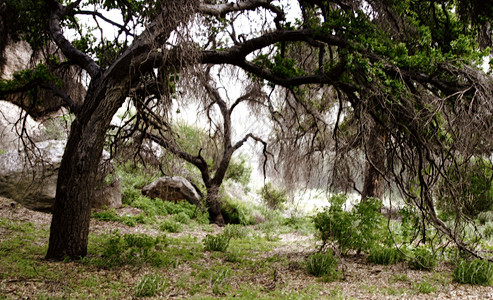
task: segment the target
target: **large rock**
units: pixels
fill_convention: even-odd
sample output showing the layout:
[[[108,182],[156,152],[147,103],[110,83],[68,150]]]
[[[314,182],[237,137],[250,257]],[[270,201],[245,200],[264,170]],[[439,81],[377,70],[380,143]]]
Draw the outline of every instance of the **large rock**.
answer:
[[[54,203],[58,173],[65,147],[65,141],[57,140],[50,140],[36,143],[35,142],[32,152],[20,151],[11,151],[4,154],[0,155],[0,195],[10,198],[30,209],[42,211],[50,211]],[[102,188],[100,192],[95,192],[95,198],[97,198],[92,204],[96,207],[106,206],[110,208],[120,207],[122,205],[121,201],[120,184],[113,182],[113,191],[109,191],[107,186]]]
[[[45,127],[37,122],[22,109],[16,105],[9,102],[0,100],[0,153],[4,153],[23,148],[23,141],[29,143],[31,142],[28,140],[37,140],[39,139],[44,128]],[[23,136],[21,140],[21,133],[23,133]]]
[[[180,200],[185,200],[200,207],[201,207],[201,201],[199,196],[192,184],[184,178],[179,176],[170,177],[166,175],[165,177],[161,177],[152,183],[142,188],[142,193],[147,196],[151,198],[159,198],[164,201],[171,201],[176,202]]]

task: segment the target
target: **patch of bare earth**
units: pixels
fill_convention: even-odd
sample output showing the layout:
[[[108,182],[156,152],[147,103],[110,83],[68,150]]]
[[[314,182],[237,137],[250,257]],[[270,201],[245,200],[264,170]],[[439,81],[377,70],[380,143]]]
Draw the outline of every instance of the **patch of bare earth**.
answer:
[[[493,287],[453,284],[451,275],[454,267],[442,262],[434,272],[414,271],[409,269],[405,262],[389,266],[380,266],[367,263],[364,256],[355,256],[341,259],[340,268],[345,276],[343,280],[327,283],[307,274],[304,268],[304,260],[317,249],[315,238],[294,232],[289,234],[280,234],[275,248],[269,252],[257,251],[251,260],[265,261],[271,258],[281,258],[272,261],[264,268],[252,264],[247,273],[232,266],[233,274],[226,281],[232,287],[225,295],[229,298],[239,296],[235,290],[248,285],[266,292],[277,290],[289,292],[300,291],[315,287],[317,298],[324,299],[339,295],[344,298],[365,299],[493,299]],[[168,278],[170,286],[166,291],[159,294],[158,298],[181,299],[190,298],[190,288],[180,287],[180,281],[195,271],[190,265],[185,262],[173,268],[164,269],[138,269],[128,266],[117,270],[108,270],[93,268],[89,270],[92,274],[74,274],[74,276],[94,275],[107,281],[118,281],[133,287],[143,274],[150,272],[159,273]],[[59,294],[64,282],[58,280],[41,280],[5,277],[0,281],[0,298],[13,296],[25,299],[35,298],[38,291],[55,296]],[[49,228],[51,215],[29,210],[5,198],[0,197],[0,218],[24,222],[31,222],[38,228]],[[107,233],[117,230],[121,233],[143,233],[151,235],[163,234],[157,230],[142,224],[132,227],[116,222],[91,221],[91,232],[96,234]],[[204,252],[204,257],[199,262],[205,269],[226,263],[226,256],[214,256],[209,252]],[[206,232],[201,229],[188,229],[180,233],[167,235],[176,237],[186,235],[196,237],[198,242],[211,232]],[[54,270],[77,270],[77,263],[52,263]],[[420,293],[418,286],[425,281],[436,287],[436,291],[429,293]],[[116,210],[118,214],[139,214],[140,210],[127,207]],[[8,229],[0,228],[0,243],[8,233]],[[211,227],[212,234],[223,231],[218,227]],[[214,295],[211,290],[210,296],[221,296]],[[103,296],[95,294],[94,298]],[[134,297],[129,294],[129,299]]]

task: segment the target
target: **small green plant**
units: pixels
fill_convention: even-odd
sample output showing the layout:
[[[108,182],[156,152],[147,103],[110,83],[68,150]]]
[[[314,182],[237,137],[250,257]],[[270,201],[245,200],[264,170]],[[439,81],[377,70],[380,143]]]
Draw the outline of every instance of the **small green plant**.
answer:
[[[229,224],[224,227],[224,229],[223,234],[230,237],[231,238],[243,238],[247,236],[249,232],[249,229],[246,227],[242,225],[236,224]]]
[[[283,190],[279,189],[276,189],[269,181],[260,191],[260,195],[267,207],[274,210],[282,208],[283,206],[287,201],[287,192]]]
[[[167,283],[160,275],[153,275],[147,274],[142,276],[141,280],[138,283],[135,289],[135,297],[152,297],[156,295],[156,293],[163,291],[166,287]]]
[[[398,249],[394,248],[375,247],[371,249],[368,257],[368,261],[375,264],[386,265],[395,264],[403,260],[402,254],[401,253]]]
[[[186,224],[190,222],[190,216],[184,212],[177,213],[179,214],[174,215],[174,220],[182,224]]]
[[[491,239],[493,236],[493,223],[486,223],[488,224],[484,225],[483,232],[483,237],[486,239]]]
[[[413,257],[409,260],[408,264],[411,269],[416,270],[420,270],[431,271],[435,267],[437,262],[437,258],[435,254],[431,251],[425,247],[420,247],[413,250]]]
[[[339,276],[339,272],[337,271],[337,267],[338,263],[337,259],[333,257],[332,251],[329,250],[325,253],[315,253],[309,256],[306,265],[307,271],[308,273],[317,277],[324,277],[325,280],[328,281],[336,280]]]
[[[393,282],[404,282],[409,281],[409,279],[407,275],[405,274],[396,274],[392,279]]]
[[[453,277],[456,282],[465,284],[486,285],[493,285],[493,264],[485,260],[481,260],[478,259],[470,261],[460,261],[457,266],[453,273]]]
[[[205,250],[210,251],[216,251],[225,252],[228,248],[231,237],[228,236],[223,234],[219,234],[215,236],[211,235],[206,235],[205,239],[204,240],[204,246]]]
[[[424,281],[413,284],[413,289],[416,293],[421,294],[426,294],[435,292],[437,289],[434,285],[427,281]]]
[[[184,226],[180,223],[173,220],[165,219],[163,220],[162,220],[159,228],[163,231],[173,233],[177,233],[182,231],[183,227]]]
[[[119,232],[113,232],[115,233],[103,236],[103,244],[102,255],[99,259],[95,259],[95,263],[99,266],[109,268],[117,266],[121,266],[127,264],[137,265],[147,263],[153,266],[162,266],[165,261],[162,255],[162,250],[168,246],[168,239],[164,236],[153,237],[143,234],[126,234],[122,236]]]

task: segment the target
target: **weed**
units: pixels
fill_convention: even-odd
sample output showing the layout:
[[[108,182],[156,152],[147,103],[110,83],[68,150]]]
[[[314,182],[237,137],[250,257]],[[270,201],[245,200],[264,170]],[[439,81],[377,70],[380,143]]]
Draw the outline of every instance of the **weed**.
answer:
[[[370,251],[368,258],[368,261],[375,264],[385,265],[394,264],[403,260],[403,257],[401,253],[398,249],[394,248],[373,247]]]
[[[493,238],[493,223],[489,222],[485,225],[484,224],[483,232],[483,236],[485,239],[489,239]]]
[[[405,274],[397,274],[393,276],[392,281],[395,282],[405,282],[409,281],[409,279],[407,275]]]
[[[162,220],[159,228],[163,231],[173,233],[181,232],[183,230],[183,226],[182,224],[175,221],[173,220],[165,219],[163,220]]]
[[[228,286],[226,284],[225,286],[225,281],[229,276],[230,278],[231,269],[227,268],[223,268],[211,273],[211,274],[209,278],[209,284],[212,289],[213,294],[216,295],[223,295]]]
[[[247,227],[237,224],[229,224],[224,227],[224,229],[223,234],[230,237],[231,238],[242,238],[246,237],[249,233],[249,229]]]
[[[219,234],[215,236],[207,234],[205,238],[203,244],[204,242],[204,246],[205,250],[210,251],[216,251],[225,252],[228,248],[231,237],[228,236],[223,234]]]
[[[413,250],[413,257],[409,260],[408,264],[411,269],[416,270],[422,270],[431,271],[435,267],[437,260],[437,256],[428,249],[424,247],[420,247]]]
[[[190,217],[187,213],[183,212],[181,212],[175,215],[174,216],[174,220],[182,224],[186,224],[190,222]]]
[[[413,289],[416,293],[421,294],[426,294],[435,292],[437,289],[434,285],[427,281],[423,281],[415,284],[413,284]]]
[[[453,273],[453,277],[455,282],[467,284],[486,285],[493,285],[493,264],[492,264],[486,260],[478,260],[467,261],[461,260],[458,264],[456,268]]]
[[[308,273],[313,275],[317,277],[324,277],[324,281],[331,281],[335,280],[339,277],[339,273],[336,268],[337,268],[338,262],[336,258],[334,258],[332,253],[330,250],[325,253],[315,253],[309,256],[306,265]]]
[[[143,234],[126,234],[122,236],[117,232],[107,235],[103,235],[103,244],[101,257],[92,259],[88,259],[81,261],[84,263],[93,263],[100,267],[110,268],[127,264],[138,265],[146,263],[156,267],[163,266],[168,261],[161,250],[162,250],[168,246],[168,241],[165,236],[153,237]]]
[[[156,295],[156,293],[163,291],[167,285],[167,281],[159,275],[153,275],[147,274],[142,276],[141,280],[138,283],[135,289],[135,297],[152,297]]]

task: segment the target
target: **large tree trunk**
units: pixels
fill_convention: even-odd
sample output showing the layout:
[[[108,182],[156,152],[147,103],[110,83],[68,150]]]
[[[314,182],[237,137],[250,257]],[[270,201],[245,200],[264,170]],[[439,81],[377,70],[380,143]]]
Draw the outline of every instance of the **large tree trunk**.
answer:
[[[382,175],[385,171],[386,153],[385,145],[386,139],[386,135],[383,129],[380,125],[374,123],[370,129],[370,134],[367,143],[367,149],[364,182],[361,201],[365,201],[369,197],[382,199],[384,189],[384,179]]]
[[[69,257],[75,259],[85,256],[87,251],[92,196],[95,188],[99,162],[101,158],[105,136],[112,117],[120,105],[122,97],[121,91],[126,89],[124,82],[102,82],[97,79],[89,88],[82,111],[73,123],[61,164],[58,177],[57,189],[50,232],[49,246],[46,259],[60,260]]]

